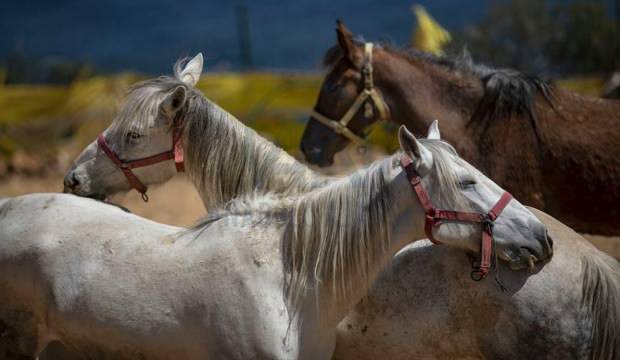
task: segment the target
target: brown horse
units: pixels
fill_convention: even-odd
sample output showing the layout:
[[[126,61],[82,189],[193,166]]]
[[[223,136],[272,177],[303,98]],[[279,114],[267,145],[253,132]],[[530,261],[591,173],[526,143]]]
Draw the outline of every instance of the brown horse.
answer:
[[[602,234],[620,235],[620,102],[586,97],[558,88],[538,78],[507,69],[496,69],[474,64],[466,53],[455,59],[438,57],[414,50],[399,50],[384,45],[369,47],[353,39],[352,35],[339,21],[337,31],[338,44],[327,52],[323,63],[331,68],[323,82],[314,112],[304,132],[301,148],[309,162],[322,166],[331,165],[335,153],[343,149],[350,141],[362,136],[369,126],[381,119],[403,124],[421,134],[435,118],[440,120],[444,138],[455,146],[460,154],[525,203],[553,214],[579,231]],[[350,109],[363,92],[380,94],[366,97],[363,106],[356,106],[349,120]],[[344,117],[347,129],[355,136],[349,136],[340,129]]]

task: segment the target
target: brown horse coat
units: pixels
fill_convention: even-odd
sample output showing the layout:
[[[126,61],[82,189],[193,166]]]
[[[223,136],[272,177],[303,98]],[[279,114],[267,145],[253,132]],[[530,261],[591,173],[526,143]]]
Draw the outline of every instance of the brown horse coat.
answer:
[[[526,204],[539,208],[557,217],[579,231],[602,234],[620,234],[620,111],[620,101],[591,98],[557,88],[542,80],[512,70],[491,68],[474,64],[467,54],[455,59],[441,58],[413,50],[405,51],[383,46],[375,46],[373,64],[375,85],[389,108],[392,122],[405,125],[418,134],[423,133],[434,119],[439,119],[443,138],[454,145],[466,160],[472,163]],[[316,106],[317,111],[338,120],[362,88],[360,73],[363,45],[353,40],[350,32],[339,23],[338,34],[339,45],[329,50],[324,61],[331,69],[324,81]],[[345,146],[347,140],[312,118],[302,138],[302,150],[310,162],[327,164],[334,154]],[[358,113],[349,124],[350,129],[359,134],[373,123]]]

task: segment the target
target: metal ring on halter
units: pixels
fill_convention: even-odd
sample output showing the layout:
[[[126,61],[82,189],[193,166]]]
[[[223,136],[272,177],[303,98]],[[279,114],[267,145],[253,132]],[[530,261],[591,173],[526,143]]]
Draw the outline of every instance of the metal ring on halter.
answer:
[[[483,273],[480,270],[476,269],[471,271],[470,276],[472,280],[477,282],[481,281],[484,277]]]

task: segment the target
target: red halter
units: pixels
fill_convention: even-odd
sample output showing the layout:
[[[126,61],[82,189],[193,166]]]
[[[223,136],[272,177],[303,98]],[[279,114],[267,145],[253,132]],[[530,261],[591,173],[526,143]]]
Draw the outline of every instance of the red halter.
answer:
[[[141,194],[142,199],[146,202],[148,201],[147,186],[143,184],[133,172],[132,169],[143,167],[170,160],[174,160],[176,169],[179,173],[184,171],[184,154],[182,144],[182,128],[175,126],[173,130],[172,138],[173,142],[172,149],[161,153],[144,158],[125,161],[120,159],[107,143],[102,132],[97,136],[97,144],[114,164],[122,171],[131,186]]]
[[[420,202],[426,213],[425,222],[425,232],[428,238],[435,244],[440,244],[433,236],[432,232],[434,227],[439,227],[444,220],[451,221],[480,223],[483,225],[481,247],[481,257],[479,265],[472,272],[472,279],[477,281],[482,279],[488,274],[491,263],[491,258],[493,243],[492,227],[494,222],[512,199],[512,195],[505,191],[497,202],[488,213],[461,212],[457,211],[440,209],[435,208],[428,194],[422,185],[420,176],[415,169],[412,161],[408,156],[404,155],[400,160],[401,165],[405,171],[408,179]]]

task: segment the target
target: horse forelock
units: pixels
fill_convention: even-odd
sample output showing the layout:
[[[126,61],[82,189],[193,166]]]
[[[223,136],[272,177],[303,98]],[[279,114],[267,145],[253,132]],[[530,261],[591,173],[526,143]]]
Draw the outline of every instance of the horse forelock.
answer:
[[[458,176],[454,170],[454,163],[462,165],[467,170],[472,169],[471,165],[466,164],[458,155],[456,151],[451,145],[444,141],[431,139],[418,139],[433,155],[433,169],[429,175],[432,179],[433,183],[438,185],[441,191],[435,191],[434,197],[435,205],[440,207],[457,209],[463,211],[471,209],[469,203],[463,195]],[[476,178],[480,175],[476,172],[471,172],[472,177]]]
[[[606,254],[601,253],[585,254],[581,259],[583,284],[582,293],[582,305],[589,310],[592,322],[592,332],[590,359],[600,359],[611,360],[620,358],[620,263]]]
[[[132,86],[129,91],[127,98],[120,111],[113,121],[108,133],[109,139],[113,144],[117,144],[121,146],[125,144],[123,140],[126,135],[132,131],[138,132],[145,136],[149,135],[148,128],[158,115],[162,101],[175,89],[179,86],[183,86],[187,87],[184,83],[174,78],[164,76],[140,82]]]
[[[342,58],[343,54],[342,47],[341,49],[340,45],[336,44],[336,45],[331,46],[326,52],[323,57],[321,63],[324,67],[329,67],[333,66]]]
[[[339,44],[335,44],[328,49],[325,53],[323,57],[321,62],[322,66],[327,67],[331,67],[335,65],[344,55],[342,48]],[[353,43],[357,46],[361,47],[365,42],[365,38],[361,36],[357,36],[353,39]],[[376,46],[381,47],[378,43]]]

